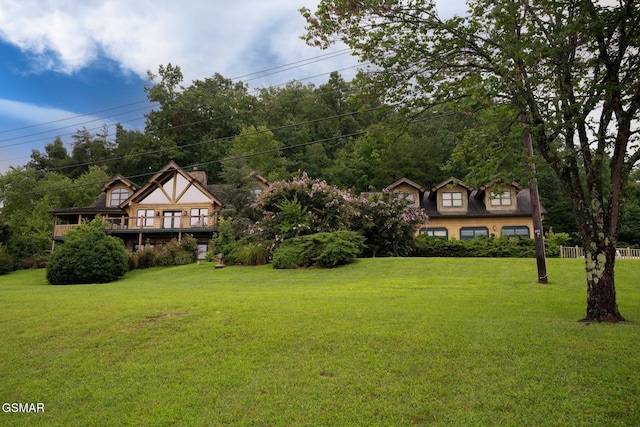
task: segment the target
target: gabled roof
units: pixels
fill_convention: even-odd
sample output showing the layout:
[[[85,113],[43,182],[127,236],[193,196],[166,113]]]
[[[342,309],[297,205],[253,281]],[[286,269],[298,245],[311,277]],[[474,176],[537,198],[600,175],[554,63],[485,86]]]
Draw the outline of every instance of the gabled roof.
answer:
[[[475,197],[479,198],[483,198],[487,190],[496,187],[511,187],[515,188],[518,192],[524,189],[524,187],[514,181],[510,184],[505,184],[499,179],[490,182],[480,187],[476,192]]]
[[[101,191],[104,191],[103,192],[107,190],[116,183],[121,183],[132,190],[134,192],[139,188],[136,184],[121,175],[118,174],[112,178],[102,186]]]
[[[451,177],[438,184],[432,188],[429,194],[429,199],[435,200],[437,192],[443,188],[450,186],[460,186],[467,190],[468,195],[474,190],[469,186],[462,181],[454,177]]]
[[[391,191],[395,188],[403,184],[409,185],[410,186],[416,189],[420,192],[424,193],[425,189],[418,184],[412,181],[405,177],[404,177],[386,187],[384,190]]]
[[[135,192],[126,200],[120,204],[121,209],[134,202],[140,202],[156,191],[164,192],[163,185],[174,177],[179,175],[181,180],[185,180],[189,184],[187,188],[194,187],[209,198],[215,203],[221,205],[223,204],[213,192],[210,186],[204,185],[199,178],[201,176],[194,177],[174,162],[172,161],[157,173],[142,187]]]
[[[462,181],[454,177],[451,177],[447,179],[438,184],[432,188],[432,191],[437,191],[444,187],[452,185],[457,185],[461,186],[467,190],[468,192],[472,192],[472,187],[469,186]]]

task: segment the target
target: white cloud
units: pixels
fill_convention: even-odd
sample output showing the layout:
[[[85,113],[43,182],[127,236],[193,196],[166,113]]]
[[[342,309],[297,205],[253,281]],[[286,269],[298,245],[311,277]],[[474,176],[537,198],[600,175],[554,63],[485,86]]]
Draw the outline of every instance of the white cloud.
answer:
[[[0,0],[0,38],[29,53],[34,62],[34,70],[50,70],[71,74],[91,64],[103,56],[115,61],[123,70],[145,77],[147,70],[155,71],[160,64],[172,63],[181,67],[187,84],[194,79],[201,79],[219,72],[228,78],[322,54],[319,50],[308,47],[300,38],[304,30],[304,20],[298,11],[302,6],[315,8],[316,0],[272,0],[268,1],[246,0],[190,0],[183,2],[172,0],[98,0],[90,1]],[[343,56],[330,63],[316,64],[310,69],[289,74],[286,79],[325,72],[341,67],[356,64],[356,59]]]
[[[28,124],[37,124],[53,122],[60,120],[65,120],[77,115],[77,114],[61,109],[49,108],[11,100],[0,99],[0,116],[7,117]]]

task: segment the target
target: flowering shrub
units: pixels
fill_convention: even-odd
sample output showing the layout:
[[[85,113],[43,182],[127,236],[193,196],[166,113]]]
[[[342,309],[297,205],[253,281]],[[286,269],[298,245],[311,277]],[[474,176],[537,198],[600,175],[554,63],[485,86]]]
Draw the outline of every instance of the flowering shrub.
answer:
[[[272,184],[271,190],[263,194],[254,206],[263,213],[261,220],[255,224],[250,233],[258,235],[261,240],[272,243],[276,246],[289,239],[294,237],[324,232],[350,229],[350,221],[353,216],[353,195],[328,184],[324,181],[310,178],[304,172],[301,177],[288,181],[280,181]]]
[[[366,243],[364,256],[406,256],[412,251],[414,236],[418,228],[426,222],[428,218],[425,212],[421,209],[406,205],[408,201],[394,193],[385,192],[359,198],[355,203],[356,210],[352,222],[351,229],[360,232],[365,238]]]
[[[251,232],[274,249],[291,238],[318,233],[345,230],[355,231],[365,238],[364,256],[406,256],[411,252],[414,236],[417,229],[426,222],[427,217],[423,210],[408,206],[406,200],[394,193],[384,192],[379,194],[356,198],[349,193],[328,184],[324,181],[311,179],[304,173],[299,179],[274,183],[270,191],[263,194],[256,204],[256,208],[264,212],[262,219],[255,225]]]

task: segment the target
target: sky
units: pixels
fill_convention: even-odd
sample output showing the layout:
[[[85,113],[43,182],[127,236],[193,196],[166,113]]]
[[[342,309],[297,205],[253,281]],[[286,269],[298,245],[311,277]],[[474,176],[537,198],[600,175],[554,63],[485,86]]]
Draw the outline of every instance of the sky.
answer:
[[[154,107],[147,101],[144,86],[149,84],[147,70],[157,74],[158,66],[169,64],[180,67],[184,77],[183,87],[218,73],[229,79],[245,81],[251,89],[284,84],[293,80],[319,84],[326,81],[330,72],[337,70],[349,81],[355,74],[358,62],[343,46],[337,45],[326,51],[307,46],[301,38],[306,23],[298,11],[303,6],[315,11],[316,0],[154,0],[0,0],[0,174],[29,162],[32,149],[41,151],[58,136],[69,146],[73,132],[83,128],[96,132],[106,125],[114,132],[114,124],[119,123],[130,129],[143,129],[145,113]],[[464,0],[437,0],[442,17],[465,13]]]

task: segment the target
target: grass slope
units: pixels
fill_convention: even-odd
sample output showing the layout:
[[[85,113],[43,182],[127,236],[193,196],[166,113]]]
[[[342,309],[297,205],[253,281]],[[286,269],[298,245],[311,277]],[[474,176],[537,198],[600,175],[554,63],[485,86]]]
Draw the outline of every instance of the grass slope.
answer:
[[[97,285],[49,286],[43,270],[22,271],[0,277],[0,402],[43,402],[46,412],[33,414],[0,412],[0,425],[24,426],[225,425],[289,426],[293,425],[576,426],[591,425],[640,426],[640,292],[637,279],[640,261],[618,261],[616,276],[620,310],[631,322],[615,325],[578,323],[585,310],[584,265],[580,260],[549,260],[550,286],[535,285],[535,261],[528,259],[415,259],[365,259],[336,270],[275,270],[267,266],[214,269],[212,263],[131,272],[119,282]]]

